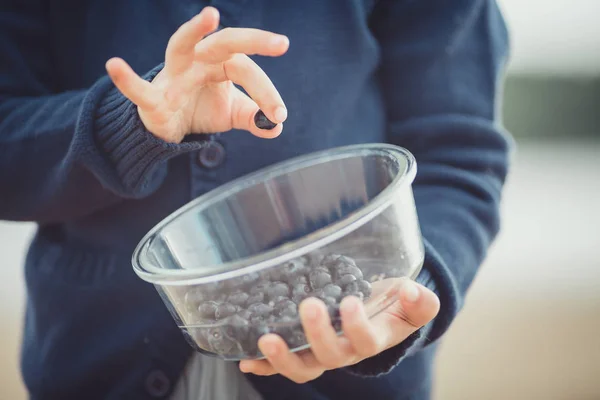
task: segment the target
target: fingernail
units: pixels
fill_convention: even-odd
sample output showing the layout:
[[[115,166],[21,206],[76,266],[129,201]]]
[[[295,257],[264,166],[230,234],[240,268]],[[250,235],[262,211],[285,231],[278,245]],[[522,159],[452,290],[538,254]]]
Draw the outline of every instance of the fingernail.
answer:
[[[306,319],[313,321],[317,319],[318,315],[318,311],[316,306],[307,305],[306,307],[304,315],[305,315]]]
[[[417,301],[420,295],[420,291],[416,284],[414,282],[410,281],[406,281],[406,282],[402,288],[403,295],[404,299],[408,302],[413,303]]]
[[[271,39],[271,44],[274,46],[279,46],[283,44],[287,44],[289,41],[289,40],[286,36],[280,35],[279,35],[272,38]]]
[[[286,119],[288,114],[286,109],[283,107],[277,107],[274,114],[275,114],[275,117],[278,122],[282,122]]]
[[[254,119],[255,125],[260,129],[266,130],[270,130],[276,127],[278,125],[277,124],[269,120],[261,109],[255,114]]]

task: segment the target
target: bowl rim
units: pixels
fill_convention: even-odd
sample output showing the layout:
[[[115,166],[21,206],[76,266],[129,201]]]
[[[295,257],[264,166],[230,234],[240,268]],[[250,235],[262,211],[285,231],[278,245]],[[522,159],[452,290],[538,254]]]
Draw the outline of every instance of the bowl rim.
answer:
[[[415,157],[410,151],[402,147],[390,144],[358,144],[333,148],[310,153],[276,163],[230,181],[213,189],[182,206],[159,222],[143,236],[135,248],[131,260],[135,273],[143,280],[156,285],[176,286],[209,283],[242,276],[248,273],[261,271],[303,255],[329,244],[355,230],[371,220],[389,206],[395,192],[405,185],[411,185],[416,176],[417,168]],[[150,266],[143,266],[139,259],[142,253],[149,245],[153,237],[170,223],[189,211],[198,207],[205,208],[235,193],[259,183],[296,170],[323,163],[358,156],[374,155],[378,153],[386,153],[397,160],[402,159],[406,162],[406,168],[398,173],[384,189],[366,204],[349,215],[326,227],[317,230],[292,241],[254,255],[221,264],[223,271],[209,275],[199,274],[200,269],[166,269]]]

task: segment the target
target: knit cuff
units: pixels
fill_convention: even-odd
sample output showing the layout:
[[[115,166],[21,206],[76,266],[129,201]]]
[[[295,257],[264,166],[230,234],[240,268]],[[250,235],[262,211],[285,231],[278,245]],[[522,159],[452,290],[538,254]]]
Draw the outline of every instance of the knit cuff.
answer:
[[[443,306],[436,317],[429,323],[416,331],[398,345],[370,358],[366,359],[355,365],[346,368],[345,370],[351,374],[363,377],[375,377],[389,373],[395,367],[405,358],[417,352],[429,344],[433,342],[432,332],[438,331],[439,320],[446,321],[448,315],[454,315],[454,307],[450,306],[445,310]],[[441,260],[437,254],[426,241],[425,248],[426,254],[423,268],[416,279],[417,282],[431,290],[441,298],[445,291],[436,281],[436,274],[435,270],[439,267]]]
[[[80,124],[84,145],[87,150],[82,158],[82,162],[87,164],[104,186],[123,197],[138,198],[147,196],[161,185],[167,173],[167,160],[184,153],[200,149],[205,141],[187,140],[178,144],[166,142],[156,137],[147,130],[139,117],[136,106],[124,96],[120,92],[112,83],[108,77],[104,77],[90,90],[91,94],[84,102]],[[142,77],[150,82],[164,66],[161,64]]]

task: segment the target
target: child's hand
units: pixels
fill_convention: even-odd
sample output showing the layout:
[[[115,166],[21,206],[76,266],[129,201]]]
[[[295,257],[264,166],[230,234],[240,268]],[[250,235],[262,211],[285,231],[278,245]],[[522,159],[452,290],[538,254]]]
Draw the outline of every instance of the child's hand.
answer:
[[[415,331],[433,319],[438,314],[440,303],[436,295],[428,289],[409,280],[397,279],[396,288],[397,301],[385,310],[369,320],[362,302],[354,297],[345,298],[341,305],[341,312],[344,336],[337,336],[333,328],[324,303],[314,298],[308,299],[301,304],[300,311],[303,327],[311,347],[309,352],[291,353],[282,338],[274,334],[268,334],[259,339],[259,347],[268,360],[255,361],[245,360],[240,363],[240,371],[260,375],[269,375],[280,374],[297,383],[303,383],[316,379],[327,370],[336,369],[355,364],[399,344]]]
[[[244,129],[260,137],[270,138],[278,136],[282,130],[281,122],[287,118],[287,110],[278,92],[266,74],[248,55],[281,56],[287,51],[289,44],[287,37],[273,33],[255,29],[227,28],[206,37],[219,26],[219,14],[215,8],[205,7],[201,13],[180,27],[170,39],[166,52],[164,69],[150,83],[139,77],[123,59],[113,58],[107,62],[106,68],[116,87],[137,106],[140,117],[146,128],[157,137],[169,142],[180,143],[186,134],[223,132],[232,129]],[[263,130],[256,127],[254,117],[260,107],[269,120],[279,124],[271,130]],[[236,88],[234,83],[243,87],[252,99]]]

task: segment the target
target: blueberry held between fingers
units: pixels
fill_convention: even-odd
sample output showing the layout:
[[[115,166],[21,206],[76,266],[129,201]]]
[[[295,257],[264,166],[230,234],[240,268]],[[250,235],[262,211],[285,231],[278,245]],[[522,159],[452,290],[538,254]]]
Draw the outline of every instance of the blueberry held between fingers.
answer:
[[[274,123],[268,119],[262,110],[260,110],[255,114],[254,119],[255,125],[260,129],[266,130],[270,130],[276,127],[277,125],[278,124]]]

